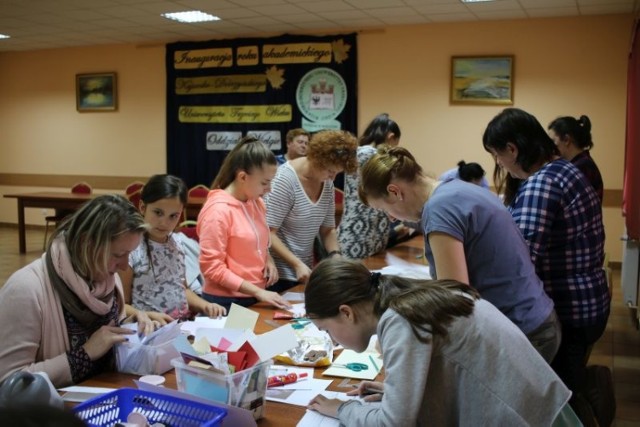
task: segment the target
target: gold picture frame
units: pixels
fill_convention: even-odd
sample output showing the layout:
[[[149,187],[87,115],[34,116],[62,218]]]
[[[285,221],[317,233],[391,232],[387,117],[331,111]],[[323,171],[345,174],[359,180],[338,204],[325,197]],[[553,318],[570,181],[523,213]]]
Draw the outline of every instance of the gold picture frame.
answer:
[[[113,111],[117,110],[117,76],[115,72],[110,72],[106,73],[98,73],[76,74],[76,107],[78,112],[107,111]]]
[[[487,104],[512,105],[514,88],[513,82],[514,60],[514,55],[505,55],[501,56],[453,56],[451,60],[451,73],[450,100],[451,104],[474,104],[478,105]]]

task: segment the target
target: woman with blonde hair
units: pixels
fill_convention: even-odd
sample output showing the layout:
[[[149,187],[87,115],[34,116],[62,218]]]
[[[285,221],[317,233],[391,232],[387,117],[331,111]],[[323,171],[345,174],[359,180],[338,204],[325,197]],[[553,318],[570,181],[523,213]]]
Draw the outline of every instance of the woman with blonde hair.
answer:
[[[425,252],[433,278],[455,280],[475,287],[482,297],[493,304],[518,326],[547,361],[552,360],[560,343],[559,325],[551,299],[547,295],[530,259],[527,246],[510,214],[495,195],[479,186],[459,180],[440,182],[424,174],[422,168],[407,149],[396,147],[380,151],[363,166],[360,196],[368,205],[386,212],[390,216],[406,221],[419,222],[424,235]]]
[[[142,216],[126,198],[116,195],[102,195],[88,202],[66,219],[55,231],[43,256],[14,273],[0,290],[0,322],[6,326],[0,329],[0,381],[13,372],[22,370],[31,372],[45,371],[56,388],[76,383],[100,372],[114,368],[113,346],[126,340],[134,331],[119,326],[125,317],[125,306],[120,279],[116,272],[128,267],[128,256],[139,244],[146,227]],[[149,333],[153,328],[149,319],[144,313],[131,309],[128,320],[138,320],[140,332]],[[18,323],[19,327],[6,327]]]

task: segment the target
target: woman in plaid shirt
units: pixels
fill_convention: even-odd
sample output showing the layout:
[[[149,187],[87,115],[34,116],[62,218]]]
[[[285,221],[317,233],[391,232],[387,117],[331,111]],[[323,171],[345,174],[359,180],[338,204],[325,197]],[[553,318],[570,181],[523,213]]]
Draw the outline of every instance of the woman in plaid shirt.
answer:
[[[604,332],[610,309],[610,298],[603,268],[605,238],[600,201],[594,189],[583,174],[570,162],[560,157],[556,146],[536,118],[527,112],[513,108],[506,108],[490,122],[483,136],[483,146],[495,157],[496,165],[494,180],[499,193],[504,193],[504,201],[528,242],[532,259],[548,293],[554,301],[556,311],[562,324],[562,341],[552,366],[568,387],[577,395],[584,391],[587,351]]]

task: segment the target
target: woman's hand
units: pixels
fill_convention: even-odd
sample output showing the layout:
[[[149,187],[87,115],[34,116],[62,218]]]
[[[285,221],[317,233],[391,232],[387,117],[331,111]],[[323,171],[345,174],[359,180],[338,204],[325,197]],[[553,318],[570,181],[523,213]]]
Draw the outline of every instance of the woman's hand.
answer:
[[[170,315],[164,313],[158,312],[145,312],[152,321],[157,323],[157,326],[162,326],[166,325],[174,320]]]
[[[158,323],[151,320],[147,313],[141,310],[135,310],[133,314],[125,319],[122,323],[131,323],[138,322],[138,334],[145,336],[155,331],[158,326]]]
[[[202,306],[202,314],[203,314],[211,318],[218,318],[227,314],[225,308],[217,304],[208,302]]]
[[[265,276],[267,280],[266,285],[268,288],[274,284],[278,281],[279,277],[278,271],[276,267],[272,257],[268,256],[265,268]]]
[[[297,280],[299,283],[306,284],[309,278],[311,273],[311,269],[305,264],[301,262],[296,265],[295,270]]]
[[[108,352],[115,344],[128,341],[127,336],[136,333],[133,330],[116,326],[104,325],[91,335],[83,347],[85,351],[91,360],[94,361],[98,359]]]
[[[361,396],[365,402],[370,402],[378,401],[382,400],[382,395],[384,391],[384,384],[380,382],[368,381],[362,381],[357,387],[356,389],[347,392],[346,394],[350,396]]]
[[[337,419],[337,414],[339,406],[345,401],[338,399],[329,399],[322,395],[318,395],[310,401],[308,405],[308,409],[314,410],[324,415],[332,417]]]
[[[290,302],[285,299],[278,293],[266,290],[261,290],[255,294],[255,298],[260,301],[265,302],[274,306],[278,308],[285,309],[291,308]]]

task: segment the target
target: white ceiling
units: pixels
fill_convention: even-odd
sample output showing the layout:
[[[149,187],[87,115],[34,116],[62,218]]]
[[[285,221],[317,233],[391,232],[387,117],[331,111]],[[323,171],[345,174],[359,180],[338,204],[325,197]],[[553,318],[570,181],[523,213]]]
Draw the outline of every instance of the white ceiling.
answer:
[[[284,33],[334,32],[354,31],[395,25],[571,16],[637,13],[640,9],[640,0],[496,0],[492,2],[464,4],[457,0],[173,0],[0,0],[0,34],[11,35],[9,39],[0,40],[0,51],[19,51],[106,44],[153,44],[179,41],[278,35]],[[160,17],[161,13],[183,11],[195,9],[219,16],[221,21],[197,24],[183,24]]]

